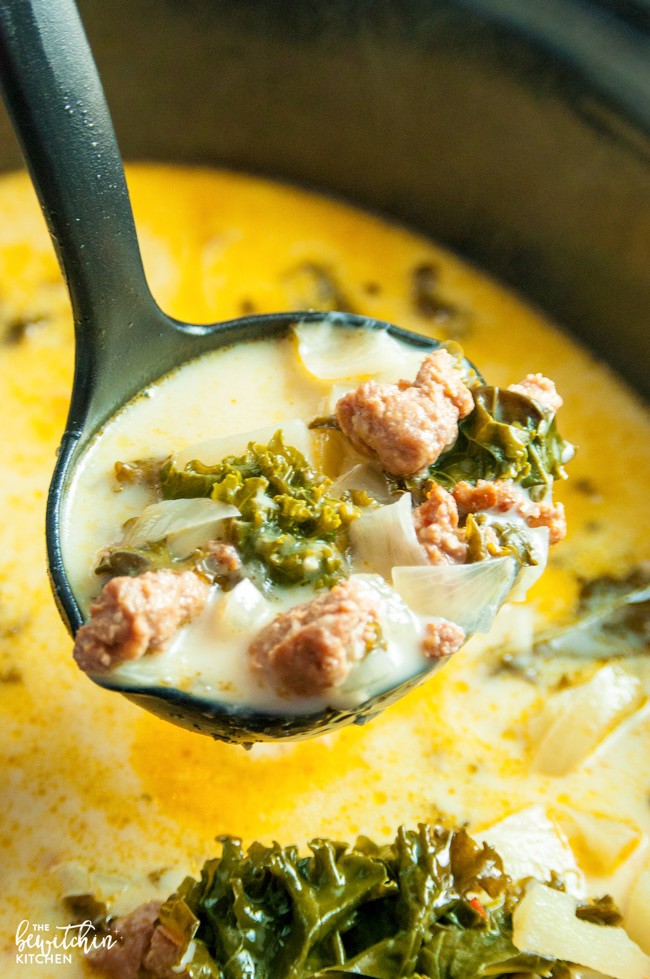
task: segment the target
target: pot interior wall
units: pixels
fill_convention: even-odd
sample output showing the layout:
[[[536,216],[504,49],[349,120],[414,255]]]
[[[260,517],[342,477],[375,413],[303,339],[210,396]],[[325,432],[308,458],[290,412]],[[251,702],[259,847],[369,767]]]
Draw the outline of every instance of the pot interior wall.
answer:
[[[213,163],[260,172],[330,190],[401,219],[447,243],[520,290],[601,353],[646,392],[650,307],[650,60],[648,36],[611,12],[611,5],[565,0],[541,0],[532,6],[509,0],[449,3],[424,0],[328,0],[306,3],[272,0],[81,0],[80,6],[100,67],[125,157]],[[17,166],[20,159],[5,116],[0,116],[0,166]]]

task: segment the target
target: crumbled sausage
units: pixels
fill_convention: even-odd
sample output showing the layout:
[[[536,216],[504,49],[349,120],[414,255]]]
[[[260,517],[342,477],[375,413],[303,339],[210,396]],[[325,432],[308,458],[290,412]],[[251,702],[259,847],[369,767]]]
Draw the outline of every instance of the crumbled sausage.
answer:
[[[179,973],[172,968],[179,960],[180,947],[158,922],[161,902],[151,901],[142,905],[129,914],[116,920],[111,926],[109,934],[118,941],[109,948],[105,947],[91,950],[86,957],[94,969],[109,979],[136,979],[144,973],[152,979],[178,979]]]
[[[479,479],[474,485],[464,481],[458,482],[454,488],[453,493],[456,504],[466,513],[473,513],[490,510],[498,510],[502,512],[510,510],[517,510],[525,498],[523,492],[509,479],[494,481]]]
[[[241,580],[241,572],[242,564],[239,554],[233,545],[216,540],[208,542],[206,549],[206,556],[202,564],[201,569],[209,579],[216,581],[223,586],[232,586]]]
[[[208,542],[207,549],[209,555],[220,567],[224,572],[235,573],[241,568],[241,561],[238,552],[234,546],[220,541],[215,540]]]
[[[424,637],[422,643],[422,649],[425,656],[430,659],[443,659],[457,651],[463,643],[465,638],[464,630],[459,625],[444,619],[439,619],[426,624]]]
[[[377,455],[385,469],[395,475],[411,475],[436,461],[442,451],[454,443],[458,434],[458,421],[469,413],[474,405],[471,393],[464,383],[453,357],[445,349],[438,349],[424,359],[414,383],[401,381],[396,385],[369,380],[339,400],[336,406],[336,414],[340,427],[359,451]]]
[[[464,563],[467,555],[467,546],[464,539],[464,531],[459,528],[459,514],[455,498],[440,485],[434,484],[428,494],[427,500],[421,505],[413,510],[413,520],[418,540],[425,550],[430,564],[453,563]]]
[[[175,969],[180,957],[181,948],[167,930],[158,924],[154,929],[149,947],[144,956],[142,964],[147,976],[153,979],[179,979],[179,972]]]
[[[554,544],[566,537],[566,522],[563,504],[550,501],[537,502],[532,500],[517,486],[510,480],[500,480],[494,481],[478,480],[475,486],[463,481],[455,486],[453,493],[456,502],[463,512],[472,513],[489,510],[506,511],[513,510],[522,516],[530,527],[547,527],[549,531],[549,543]]]
[[[557,391],[554,382],[540,373],[528,374],[520,383],[509,385],[509,390],[522,394],[536,401],[546,407],[555,412],[562,406],[563,400]]]
[[[133,577],[115,577],[106,583],[98,599],[90,608],[91,619],[77,631],[73,654],[78,665],[85,671],[99,673],[106,672],[122,661],[139,658],[147,652],[161,647],[177,629],[201,611],[207,600],[209,585],[192,572],[176,573],[169,570],[155,570]]]
[[[567,527],[564,507],[562,503],[553,503],[549,501],[532,504],[531,509],[525,515],[526,521],[531,528],[547,527],[549,531],[549,543],[554,544],[566,538]]]
[[[426,391],[436,392],[437,388],[441,388],[445,396],[457,409],[460,420],[468,415],[474,408],[474,401],[471,393],[464,382],[454,359],[445,349],[439,349],[426,357],[423,361],[415,380],[415,385]]]
[[[377,641],[379,634],[379,598],[365,584],[354,579],[349,579],[309,602],[295,607],[279,615],[260,632],[249,647],[250,664],[253,671],[268,680],[281,694],[306,696],[316,694],[339,685],[345,680],[352,664],[362,659]]]

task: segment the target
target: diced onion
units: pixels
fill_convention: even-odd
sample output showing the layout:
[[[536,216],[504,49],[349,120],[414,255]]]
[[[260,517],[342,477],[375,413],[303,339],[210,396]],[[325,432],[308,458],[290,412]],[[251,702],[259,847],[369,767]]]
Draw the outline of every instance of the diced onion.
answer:
[[[624,921],[626,930],[632,939],[637,942],[644,952],[650,954],[650,930],[648,926],[650,911],[650,864],[647,864],[641,872],[635,882],[629,897],[628,905]]]
[[[384,474],[369,464],[363,463],[354,466],[338,478],[328,490],[328,495],[338,498],[347,490],[365,491],[380,503],[389,503],[396,498],[390,491]]]
[[[335,314],[321,323],[299,323],[293,328],[298,341],[298,354],[306,370],[313,376],[322,380],[332,380],[373,375],[392,369],[405,360],[406,347],[381,328],[343,328],[337,324],[337,318]]]
[[[467,635],[475,633],[487,633],[501,605],[506,598],[512,586],[517,566],[513,558],[503,557],[465,565],[445,564],[421,567],[393,566],[393,583],[405,602],[418,614],[433,617],[443,617],[461,626]]]
[[[293,419],[254,430],[229,435],[189,446],[174,455],[173,462],[177,468],[182,469],[190,462],[197,460],[207,466],[218,465],[225,457],[243,454],[249,443],[267,444],[277,430],[281,431],[285,444],[299,450],[308,461],[312,461],[312,448],[310,432],[305,423],[299,419]]]
[[[335,414],[336,406],[341,398],[351,391],[358,387],[358,381],[348,381],[344,383],[334,383],[331,387],[329,392],[321,403],[321,414],[326,415],[331,415]]]
[[[328,693],[328,705],[338,710],[351,710],[368,700],[372,696],[391,686],[395,681],[393,659],[384,648],[377,648],[369,653],[361,662],[353,667],[345,681]]]
[[[568,890],[576,896],[581,897],[585,894],[584,879],[577,865],[575,857],[566,837],[541,806],[533,805],[504,818],[481,832],[471,834],[479,843],[484,841],[494,847],[501,856],[505,871],[516,881],[532,877],[549,882],[554,875],[558,875],[563,879]]]
[[[350,539],[353,547],[355,562],[360,570],[378,573],[390,581],[392,569],[397,565],[422,565],[426,563],[426,553],[417,538],[412,516],[411,497],[410,493],[404,493],[396,503],[368,511],[350,525]]]
[[[164,500],[147,507],[128,529],[125,539],[127,544],[137,547],[166,539],[172,557],[185,558],[197,547],[214,537],[222,521],[239,514],[239,510],[232,505],[203,498]]]
[[[615,979],[646,979],[650,974],[650,959],[630,938],[622,928],[600,925],[579,919],[575,914],[577,903],[572,896],[535,881],[530,881],[524,896],[513,912],[513,944],[521,951],[550,958],[554,958],[590,968]]]
[[[421,366],[424,359],[431,351],[426,349],[410,348],[405,348],[400,362],[392,364],[389,368],[376,377],[376,380],[387,383],[396,383],[400,380],[404,379],[410,381],[414,380]]]
[[[240,582],[230,591],[219,597],[215,607],[215,621],[219,632],[227,632],[231,634],[255,634],[272,618],[274,613],[271,605],[262,594],[250,580],[245,579]]]
[[[640,681],[616,666],[609,665],[600,669],[588,682],[561,692],[548,701],[539,720],[542,735],[532,765],[533,769],[548,775],[563,776],[579,767],[615,727],[641,703],[643,696]]]

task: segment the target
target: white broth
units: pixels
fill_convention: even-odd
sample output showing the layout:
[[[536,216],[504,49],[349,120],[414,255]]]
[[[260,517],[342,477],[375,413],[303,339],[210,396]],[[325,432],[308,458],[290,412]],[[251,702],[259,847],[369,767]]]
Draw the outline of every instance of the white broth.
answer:
[[[70,584],[86,614],[107,579],[102,559],[107,544],[141,546],[166,540],[172,571],[227,526],[211,517],[237,518],[241,513],[234,505],[193,498],[158,501],[158,487],[116,477],[116,462],[136,470],[141,460],[172,460],[180,480],[186,463],[220,464],[224,458],[241,457],[250,444],[268,444],[278,430],[285,445],[297,448],[310,473],[322,479],[323,455],[355,454],[351,443],[340,433],[332,448],[306,426],[343,386],[354,390],[365,378],[396,384],[407,372],[414,378],[426,354],[380,331],[351,330],[323,323],[314,329],[315,344],[306,325],[299,326],[294,337],[251,342],[209,354],[176,370],[118,413],[94,440],[77,469],[67,497],[62,532],[64,561]],[[513,557],[482,560],[467,567],[461,583],[454,585],[458,567],[443,561],[434,573],[412,523],[412,495],[393,493],[377,459],[373,470],[366,456],[358,455],[356,464],[338,479],[364,490],[369,477],[359,470],[370,469],[370,486],[383,483],[382,506],[360,507],[347,530],[340,573],[377,604],[379,640],[371,655],[360,651],[344,681],[299,695],[279,689],[250,667],[249,647],[263,628],[279,615],[320,595],[338,579],[309,578],[301,564],[295,573],[308,579],[291,584],[260,576],[259,566],[242,564],[239,583],[214,584],[203,609],[158,649],[111,666],[112,676],[128,686],[170,686],[218,701],[279,714],[314,713],[328,707],[351,709],[413,677],[431,672],[443,662],[428,660],[424,650],[427,622],[450,620],[469,634],[487,632],[501,603],[515,587],[523,601],[527,588],[524,580],[536,581],[547,563],[548,530],[530,528],[516,511],[484,513],[485,525],[509,524],[534,550],[536,564],[523,569]],[[316,576],[327,572],[310,550],[306,551]],[[185,526],[208,509],[194,533]],[[340,491],[334,482],[326,492],[333,500]],[[334,458],[335,471],[347,468],[342,460]],[[281,529],[267,531],[279,539]],[[296,390],[288,405],[286,392]],[[324,362],[327,378],[319,377]]]

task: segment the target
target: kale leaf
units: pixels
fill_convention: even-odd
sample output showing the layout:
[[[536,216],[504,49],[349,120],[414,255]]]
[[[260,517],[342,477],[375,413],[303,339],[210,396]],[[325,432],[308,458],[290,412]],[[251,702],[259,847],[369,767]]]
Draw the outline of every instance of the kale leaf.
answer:
[[[504,873],[498,854],[486,844],[477,845],[464,830],[452,831],[443,826],[422,824],[415,830],[400,829],[393,844],[380,846],[361,836],[353,847],[319,838],[310,843],[311,855],[303,857],[295,847],[252,845],[246,852],[236,839],[225,838],[221,855],[205,863],[198,881],[188,877],[161,910],[161,920],[176,940],[182,941],[191,979],[326,979],[329,973],[359,973],[377,979],[471,979],[476,976],[523,974],[549,975],[553,962],[520,953],[512,944],[511,912],[518,893]]]
[[[171,458],[161,467],[160,488],[164,499],[206,497],[234,505],[240,510],[241,516],[229,520],[226,526],[226,539],[236,546],[242,559],[248,566],[249,576],[264,588],[271,583],[288,584],[312,584],[316,587],[330,586],[347,572],[347,527],[360,513],[360,507],[347,498],[338,499],[327,495],[332,481],[312,466],[296,448],[284,444],[281,431],[277,431],[267,446],[250,442],[245,453],[237,457],[231,455],[215,466],[207,466],[195,459],[180,470]]]
[[[548,487],[554,479],[564,478],[563,462],[571,449],[558,432],[554,416],[535,401],[520,393],[497,387],[484,385],[474,390],[475,409],[459,423],[459,435],[453,447],[445,452],[429,470],[429,477],[450,489],[463,479],[473,483],[480,479],[494,480],[505,478],[513,479],[525,488]]]
[[[616,926],[621,925],[623,918],[620,911],[611,895],[605,895],[601,898],[588,900],[581,903],[576,910],[576,915],[579,919],[604,926]]]
[[[569,625],[544,631],[536,637],[533,650],[536,655],[552,657],[565,655],[581,659],[601,660],[619,656],[646,655],[650,654],[650,567],[646,564],[634,569],[626,576],[619,578],[607,576],[587,581],[582,584],[574,619]]]
[[[557,428],[554,414],[536,401],[520,393],[493,386],[482,385],[472,390],[476,407],[459,424],[459,434],[453,446],[443,453],[424,473],[406,479],[392,480],[397,489],[409,490],[419,502],[426,497],[426,491],[434,481],[451,491],[460,480],[475,483],[479,480],[511,479],[530,491],[533,499],[543,497],[554,480],[565,478],[564,464],[573,455],[573,447],[563,439]]]

